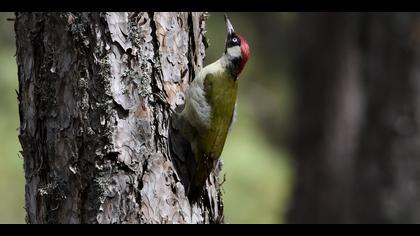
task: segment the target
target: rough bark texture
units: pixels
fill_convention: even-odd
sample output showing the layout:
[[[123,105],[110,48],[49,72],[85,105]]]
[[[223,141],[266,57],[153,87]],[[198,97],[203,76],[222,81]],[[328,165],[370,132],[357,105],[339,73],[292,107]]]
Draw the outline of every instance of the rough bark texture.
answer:
[[[17,13],[15,23],[19,80],[20,141],[22,145],[26,178],[26,200],[27,222],[32,223],[218,223],[223,221],[223,209],[217,175],[211,175],[205,198],[193,205],[188,200],[169,151],[168,133],[171,110],[183,103],[183,93],[196,72],[201,68],[205,52],[205,17],[203,13]]]
[[[298,178],[294,201],[289,220],[293,223],[420,223],[420,98],[419,48],[420,42],[419,24],[420,20],[419,14],[403,13],[375,13],[317,14],[304,14],[301,20],[301,49],[299,63],[300,72],[298,83],[299,95],[298,132],[297,141],[294,149],[297,156]]]

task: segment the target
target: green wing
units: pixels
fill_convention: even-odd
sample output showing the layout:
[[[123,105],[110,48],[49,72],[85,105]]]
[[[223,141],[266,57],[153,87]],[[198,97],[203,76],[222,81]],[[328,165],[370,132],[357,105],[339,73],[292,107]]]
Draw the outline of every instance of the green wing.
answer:
[[[222,152],[233,116],[236,102],[237,90],[237,81],[228,75],[223,73],[217,76],[210,74],[204,78],[204,89],[207,102],[212,106],[210,128],[204,130],[199,134],[202,149],[201,152],[212,159],[218,159]]]
[[[192,141],[194,146],[193,150],[196,161],[195,172],[188,188],[188,194],[191,199],[195,199],[201,194],[207,178],[217,163],[223,149],[229,129],[233,119],[237,93],[237,82],[231,77],[223,73],[217,74],[208,73],[203,80],[205,97],[211,108],[210,126],[197,129],[197,137]]]

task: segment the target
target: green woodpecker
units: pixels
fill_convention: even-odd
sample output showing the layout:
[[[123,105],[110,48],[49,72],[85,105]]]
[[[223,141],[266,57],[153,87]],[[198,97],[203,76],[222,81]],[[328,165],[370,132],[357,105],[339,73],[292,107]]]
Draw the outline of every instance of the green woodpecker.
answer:
[[[180,131],[184,138],[188,140],[195,162],[193,173],[187,190],[189,198],[196,198],[200,196],[209,175],[216,165],[222,152],[227,135],[234,118],[236,104],[238,84],[238,77],[245,65],[249,57],[250,53],[248,44],[244,38],[235,32],[229,18],[225,15],[225,20],[227,28],[227,36],[224,52],[220,59],[202,69],[197,75],[191,83],[185,95],[185,106],[179,117],[181,122]]]

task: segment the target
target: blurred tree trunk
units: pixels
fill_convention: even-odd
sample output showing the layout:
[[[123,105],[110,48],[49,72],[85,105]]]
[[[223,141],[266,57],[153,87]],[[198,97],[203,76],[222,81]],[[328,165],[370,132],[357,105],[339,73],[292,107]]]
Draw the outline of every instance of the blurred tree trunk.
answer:
[[[298,64],[299,74],[297,84],[299,99],[298,109],[297,134],[294,150],[297,157],[297,184],[292,208],[289,217],[290,223],[420,223],[420,63],[420,21],[419,14],[405,13],[344,13],[319,14],[303,14],[298,28],[301,40]]]
[[[185,195],[184,187],[174,166],[168,145],[168,136],[170,109],[179,105],[181,94],[202,64],[205,51],[204,45],[205,19],[203,13],[17,13],[15,24],[19,78],[20,141],[22,145],[26,178],[26,199],[27,221],[31,223],[217,223],[223,221],[223,210],[217,173],[211,176],[205,196],[199,202],[192,204]]]

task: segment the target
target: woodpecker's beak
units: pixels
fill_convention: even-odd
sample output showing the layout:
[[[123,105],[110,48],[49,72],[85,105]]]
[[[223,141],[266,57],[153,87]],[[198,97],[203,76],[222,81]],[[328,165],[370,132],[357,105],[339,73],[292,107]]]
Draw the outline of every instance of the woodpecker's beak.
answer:
[[[227,28],[227,32],[229,36],[230,35],[234,33],[235,31],[227,15],[225,15],[225,20]]]

